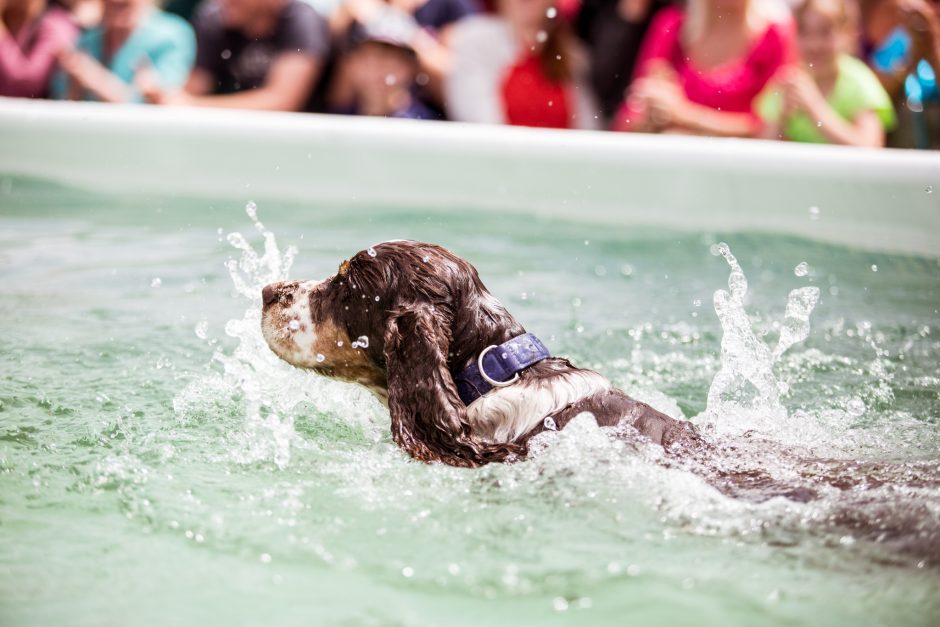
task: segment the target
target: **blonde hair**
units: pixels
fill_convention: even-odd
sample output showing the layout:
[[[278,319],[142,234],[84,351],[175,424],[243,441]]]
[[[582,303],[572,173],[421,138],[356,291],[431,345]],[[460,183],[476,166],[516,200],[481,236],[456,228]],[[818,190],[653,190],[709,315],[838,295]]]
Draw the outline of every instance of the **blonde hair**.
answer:
[[[813,11],[831,15],[839,25],[853,30],[859,27],[860,19],[858,4],[852,0],[804,0],[794,10],[794,17],[798,25],[802,21],[807,12]]]
[[[807,13],[812,11],[831,16],[834,21],[842,39],[839,46],[844,53],[857,54],[858,40],[860,25],[860,8],[854,0],[804,0],[794,10],[794,18],[798,28]]]
[[[756,30],[768,24],[784,22],[790,15],[789,8],[783,0],[747,0],[746,15],[747,24],[751,29]],[[683,45],[688,46],[701,39],[704,35],[708,25],[709,5],[714,0],[687,0],[682,26],[681,39]]]

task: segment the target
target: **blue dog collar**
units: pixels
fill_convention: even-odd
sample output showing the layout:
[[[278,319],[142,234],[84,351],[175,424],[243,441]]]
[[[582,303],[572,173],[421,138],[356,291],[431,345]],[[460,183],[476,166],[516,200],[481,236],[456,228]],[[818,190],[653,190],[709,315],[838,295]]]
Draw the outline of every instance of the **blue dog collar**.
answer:
[[[482,351],[475,362],[466,368],[454,379],[461,400],[468,406],[474,401],[496,387],[502,387],[515,382],[518,378],[518,373],[532,365],[551,356],[550,352],[534,334],[526,333],[499,345],[491,345]]]

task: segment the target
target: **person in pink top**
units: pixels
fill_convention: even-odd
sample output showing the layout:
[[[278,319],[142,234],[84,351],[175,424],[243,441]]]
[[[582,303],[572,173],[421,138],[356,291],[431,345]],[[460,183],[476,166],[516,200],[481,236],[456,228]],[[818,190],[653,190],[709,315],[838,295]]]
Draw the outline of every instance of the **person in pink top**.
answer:
[[[776,5],[766,0],[689,0],[686,9],[671,7],[659,12],[651,25],[642,46],[634,79],[612,126],[619,130],[747,137],[759,134],[762,126],[753,109],[753,102],[773,76],[795,58],[794,31],[791,18],[783,5]]]
[[[61,50],[71,48],[78,35],[78,30],[66,12],[58,8],[46,9],[46,0],[0,0],[0,96],[37,98],[46,96],[51,76],[56,66],[56,57]]]

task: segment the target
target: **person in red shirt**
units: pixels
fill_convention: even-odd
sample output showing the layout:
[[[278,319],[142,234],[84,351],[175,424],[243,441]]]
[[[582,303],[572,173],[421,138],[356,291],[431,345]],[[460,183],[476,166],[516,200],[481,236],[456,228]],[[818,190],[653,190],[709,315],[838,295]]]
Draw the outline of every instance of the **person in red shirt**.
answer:
[[[454,57],[452,70],[445,81],[445,102],[448,115],[452,120],[556,128],[598,128],[600,115],[586,81],[587,69],[586,56],[579,47],[568,26],[551,0],[501,0],[499,15],[474,15],[455,25],[451,40]]]
[[[761,132],[762,124],[753,109],[754,101],[775,74],[795,59],[795,46],[792,19],[786,10],[775,10],[773,4],[756,0],[690,0],[685,9],[674,7],[664,9],[656,15],[643,43],[634,80],[612,126],[618,130],[679,133],[724,136],[755,136]]]

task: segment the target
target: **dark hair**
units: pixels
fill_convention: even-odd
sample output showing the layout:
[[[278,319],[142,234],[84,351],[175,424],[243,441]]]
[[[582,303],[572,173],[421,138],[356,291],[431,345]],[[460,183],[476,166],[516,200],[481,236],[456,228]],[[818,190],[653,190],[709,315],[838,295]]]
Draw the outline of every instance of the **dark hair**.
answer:
[[[574,45],[571,32],[566,22],[559,19],[552,19],[546,31],[547,37],[538,53],[540,67],[545,76],[554,83],[563,83],[571,80],[572,76],[570,53]]]

